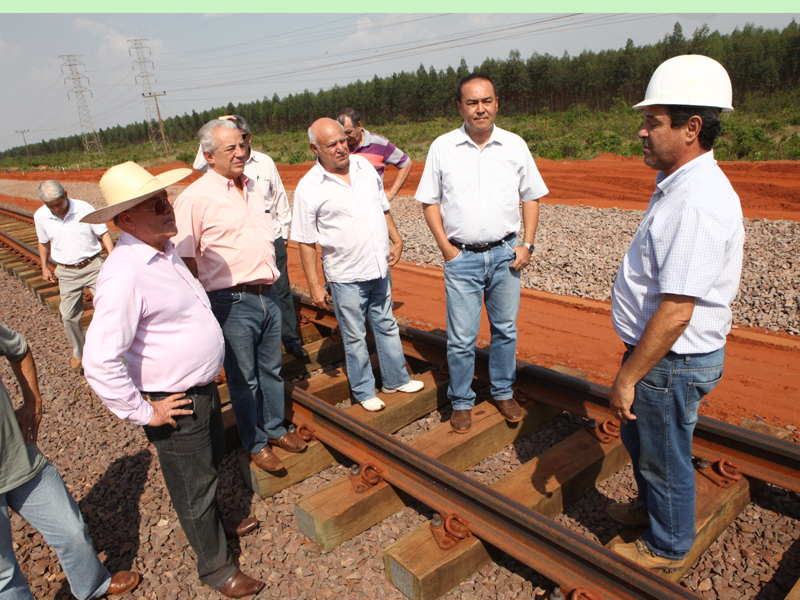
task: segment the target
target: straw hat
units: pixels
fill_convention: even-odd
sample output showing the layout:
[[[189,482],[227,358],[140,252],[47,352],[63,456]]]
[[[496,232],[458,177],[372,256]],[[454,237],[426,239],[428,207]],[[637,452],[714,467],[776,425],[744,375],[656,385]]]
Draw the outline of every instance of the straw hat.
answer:
[[[99,185],[108,207],[99,209],[81,218],[82,223],[98,224],[110,221],[118,214],[135,206],[144,201],[157,192],[183,179],[192,173],[192,169],[184,168],[171,170],[156,176],[152,175],[139,165],[131,161],[109,168],[101,179]]]

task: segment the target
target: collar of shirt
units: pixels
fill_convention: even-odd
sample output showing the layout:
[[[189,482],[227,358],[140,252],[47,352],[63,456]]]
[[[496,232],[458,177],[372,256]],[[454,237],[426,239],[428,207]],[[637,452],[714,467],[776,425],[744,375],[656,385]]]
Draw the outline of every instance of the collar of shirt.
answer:
[[[228,191],[235,187],[234,179],[229,179],[219,174],[211,168],[209,168],[204,176],[210,178],[220,184],[225,186]],[[250,178],[243,173],[240,176],[245,191]]]
[[[456,143],[456,145],[467,143],[480,150],[477,144],[471,139],[467,133],[465,124],[463,124],[457,131],[456,135],[460,138]],[[498,134],[499,130],[497,126],[493,125],[492,132],[488,141],[484,144],[484,148],[494,144],[503,145],[499,135]]]
[[[145,264],[149,264],[159,253],[169,257],[174,247],[172,240],[166,240],[163,253],[130,234],[124,231],[120,235],[117,246],[130,246],[142,260]]]
[[[663,172],[659,172],[656,178],[656,186],[662,195],[667,195],[670,189],[680,185],[681,181],[694,171],[700,170],[709,166],[716,164],[714,157],[713,150],[706,152],[682,166],[675,172],[668,176],[664,176]]]
[[[318,158],[315,166],[317,181],[320,185],[326,178],[340,185],[348,187],[355,187],[355,178],[362,167],[362,166],[358,160],[353,160],[353,155],[352,154],[349,163],[349,173],[351,177],[351,181],[350,186],[340,178],[324,169]]]
[[[362,127],[362,131],[363,135],[362,141],[356,149],[357,150],[361,148],[369,146],[371,143],[371,135],[369,131]]]
[[[69,203],[69,208],[66,214],[63,219],[57,217],[47,208],[43,213],[44,218],[47,218],[62,222],[66,220],[69,215],[73,215],[77,212],[77,208],[73,200],[68,197]]]

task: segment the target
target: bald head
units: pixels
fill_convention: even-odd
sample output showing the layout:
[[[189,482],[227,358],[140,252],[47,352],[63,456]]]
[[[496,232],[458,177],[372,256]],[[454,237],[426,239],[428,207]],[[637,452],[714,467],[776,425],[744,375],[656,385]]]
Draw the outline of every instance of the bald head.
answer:
[[[347,138],[340,123],[330,118],[320,118],[312,124],[308,131],[311,150],[318,156],[321,166],[327,171],[332,173],[345,174],[349,169],[349,150],[347,144]]]

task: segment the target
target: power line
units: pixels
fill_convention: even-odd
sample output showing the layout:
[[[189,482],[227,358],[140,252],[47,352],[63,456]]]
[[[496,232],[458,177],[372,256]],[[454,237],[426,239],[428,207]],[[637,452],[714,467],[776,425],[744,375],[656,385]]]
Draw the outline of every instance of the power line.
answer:
[[[142,96],[145,100],[146,114],[146,120],[149,138],[154,152],[157,151],[159,143],[163,144],[165,155],[169,156],[168,143],[165,136],[158,106],[158,94],[153,92],[151,79],[155,82],[155,75],[148,70],[148,66],[154,66],[152,61],[145,57],[145,50],[149,51],[149,47],[145,44],[146,40],[137,37],[136,39],[127,40],[132,44],[131,49],[136,51],[137,59],[133,62],[139,65],[140,72],[135,78],[140,80],[143,88]],[[167,95],[164,91],[160,96]]]

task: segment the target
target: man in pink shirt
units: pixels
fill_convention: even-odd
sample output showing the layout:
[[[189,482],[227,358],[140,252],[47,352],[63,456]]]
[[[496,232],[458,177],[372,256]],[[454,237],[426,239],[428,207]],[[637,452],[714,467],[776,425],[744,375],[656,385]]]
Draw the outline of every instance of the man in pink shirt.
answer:
[[[98,278],[94,317],[87,333],[83,361],[86,379],[110,410],[123,419],[142,426],[157,451],[167,489],[189,543],[196,554],[199,579],[228,597],[236,598],[259,592],[265,585],[241,572],[227,548],[226,536],[243,535],[258,525],[254,518],[228,528],[223,522],[216,502],[218,467],[224,451],[224,436],[218,391],[214,381],[222,366],[224,341],[206,294],[178,256],[170,239],[178,232],[166,188],[192,173],[189,169],[177,169],[154,177],[132,161],[110,168],[99,183],[108,206],[84,217],[81,222],[100,223],[113,219],[122,232],[117,246],[105,263]]]
[[[259,183],[243,174],[248,145],[234,122],[214,119],[202,127],[198,133],[205,158],[210,168],[201,178],[187,188],[176,201],[175,211],[178,228],[176,250],[209,295],[211,305],[225,338],[225,373],[241,442],[256,466],[267,471],[281,471],[285,466],[271,449],[270,443],[291,452],[302,452],[307,444],[295,434],[287,432],[284,422],[284,388],[281,376],[281,314],[278,296],[272,285],[280,275],[275,260],[273,224],[270,213],[265,211],[265,195]]]

